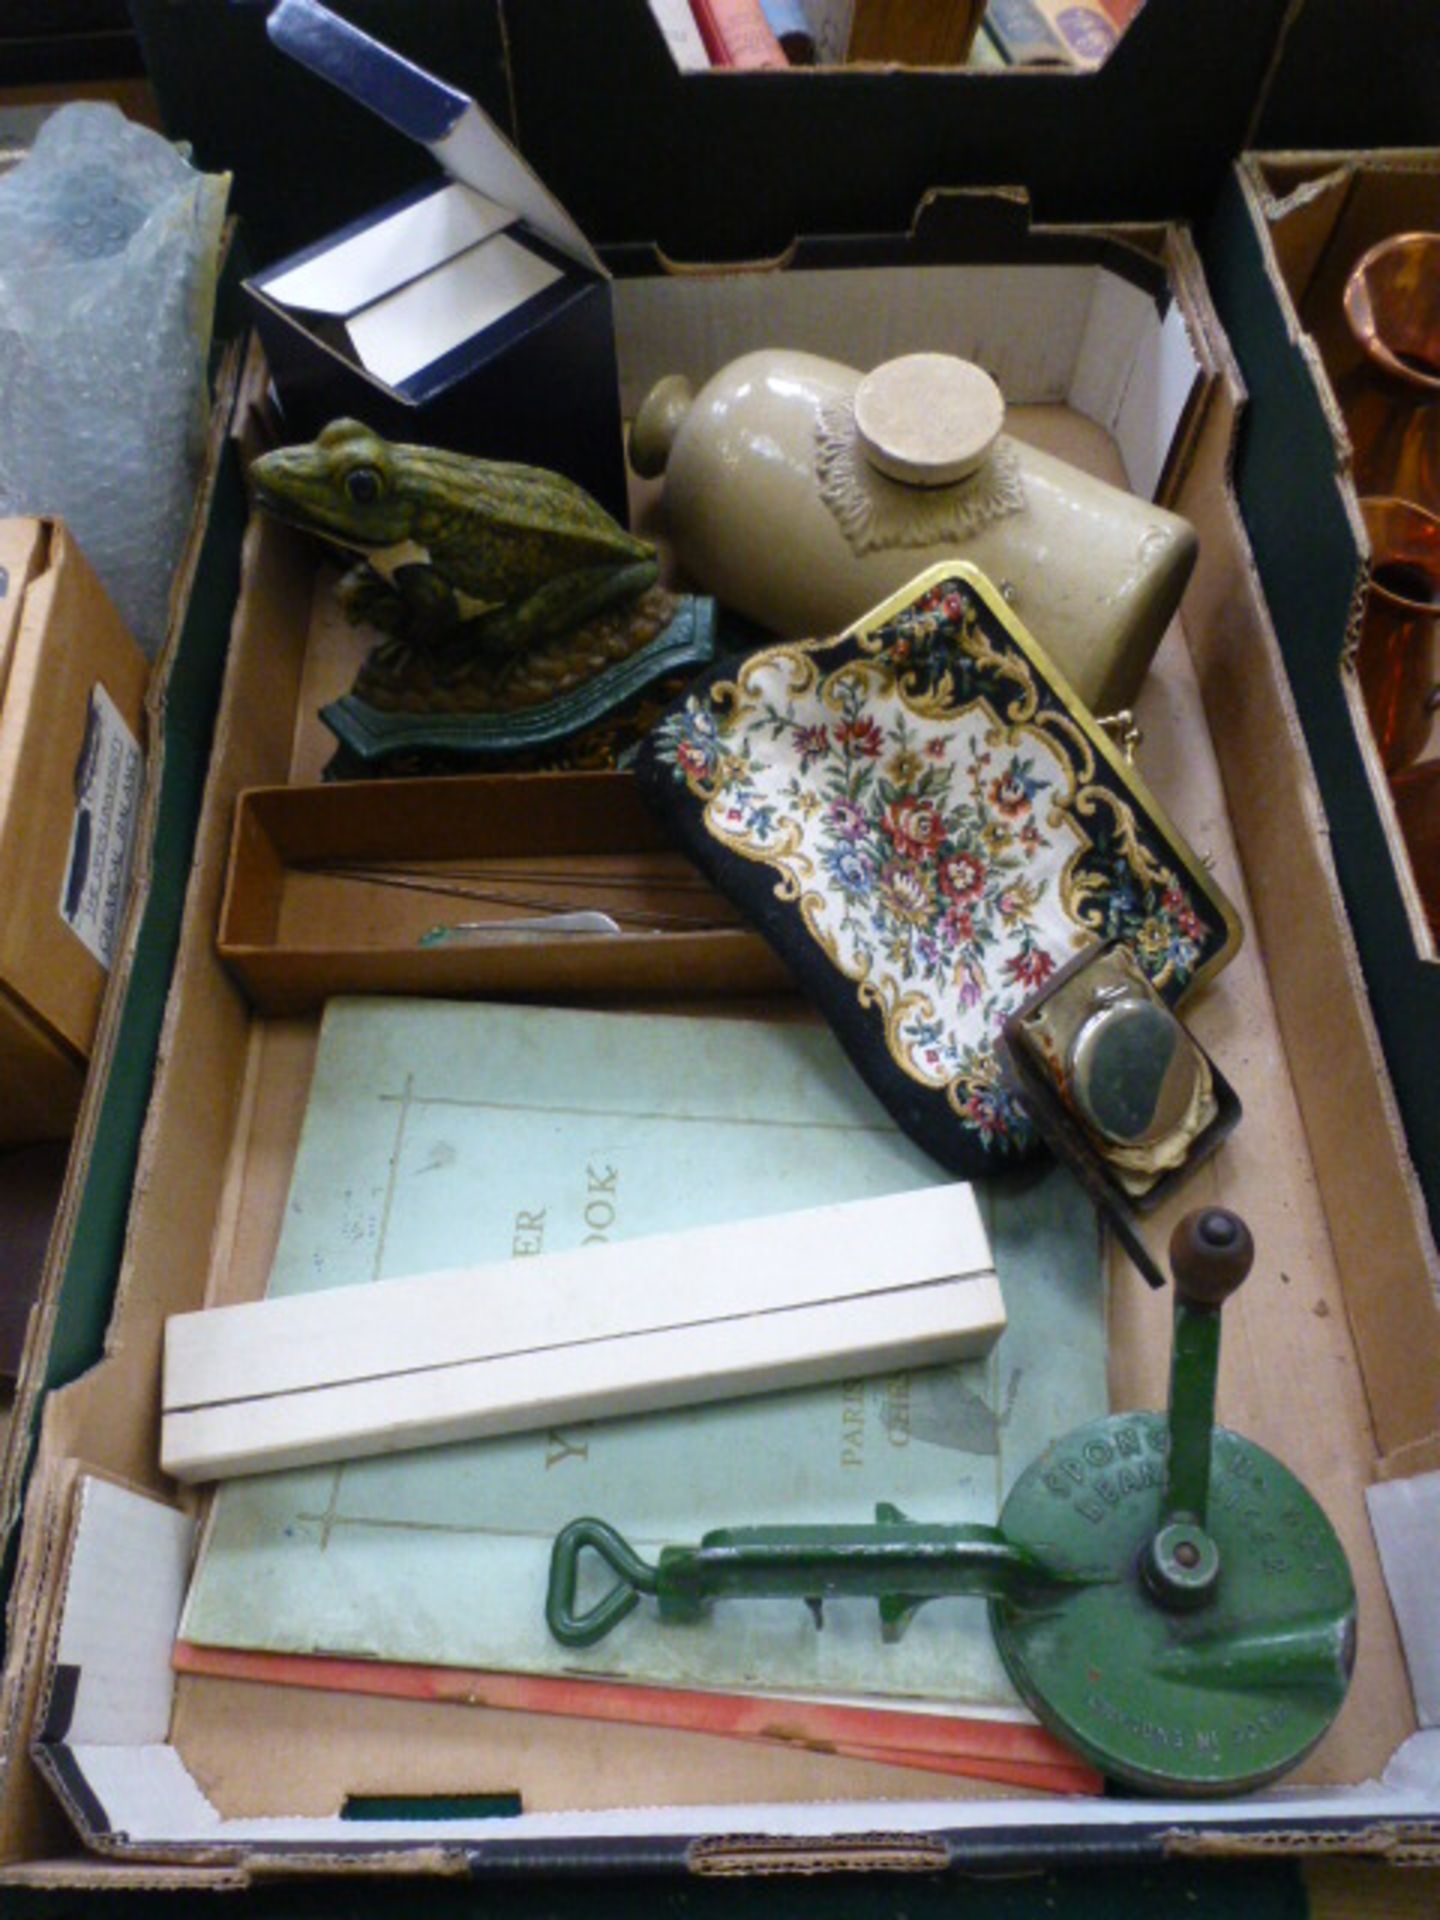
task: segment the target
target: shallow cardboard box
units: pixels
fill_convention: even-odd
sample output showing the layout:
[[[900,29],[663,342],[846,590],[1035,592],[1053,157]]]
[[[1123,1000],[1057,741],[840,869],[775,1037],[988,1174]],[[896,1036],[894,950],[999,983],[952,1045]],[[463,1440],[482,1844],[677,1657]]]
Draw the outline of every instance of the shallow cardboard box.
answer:
[[[250,790],[239,797],[217,936],[219,953],[260,1011],[273,1015],[313,1011],[331,994],[369,992],[462,996],[481,993],[543,995],[736,992],[784,989],[788,975],[775,954],[673,846],[627,776],[601,771],[295,785]],[[436,924],[528,920],[537,928],[554,900],[618,916],[619,934],[421,946]],[[435,893],[386,884],[377,869],[394,862],[411,881],[423,879],[426,862],[438,869]],[[485,878],[463,879],[480,862]],[[466,885],[491,896],[467,898]]]
[[[256,1020],[213,950],[234,796],[304,766],[311,721],[296,717],[316,587],[312,554],[271,522],[252,525],[225,697],[108,1356],[84,1381],[49,1399],[15,1587],[15,1617],[30,1624],[11,1650],[0,1701],[9,1766],[0,1807],[1,1874],[32,1884],[116,1884],[148,1859],[150,1884],[232,1886],[258,1872],[398,1868],[426,1872],[633,1868],[733,1872],[866,1866],[918,1870],[1052,1858],[1318,1848],[1424,1856],[1440,1824],[1440,1767],[1416,1714],[1364,1511],[1364,1487],[1434,1425],[1427,1393],[1380,1405],[1395,1366],[1433,1347],[1437,1329],[1420,1223],[1390,1134],[1361,1126],[1343,1143],[1309,1125],[1317,1075],[1336,1074],[1373,1101],[1370,1025],[1322,837],[1316,794],[1226,478],[1240,395],[1186,236],[1156,234],[1179,293],[1170,307],[1091,262],[771,274],[621,281],[617,297],[627,398],[673,367],[727,357],[766,335],[870,363],[920,339],[988,357],[1020,406],[1012,425],[1112,478],[1152,479],[1165,460],[1156,383],[1138,378],[1183,345],[1211,381],[1174,472],[1174,503],[1201,527],[1200,567],[1142,698],[1143,771],[1238,906],[1252,936],[1232,967],[1190,1006],[1195,1031],[1241,1092],[1247,1120],[1205,1170],[1201,1192],[1247,1214],[1261,1247],[1257,1274],[1228,1311],[1220,1416],[1288,1460],[1329,1510],[1354,1564],[1360,1598],[1360,1661],[1350,1699],[1330,1735],[1283,1789],[1231,1803],[1018,1800],[985,1788],[818,1754],[676,1735],[172,1677],[167,1652],[195,1524],[158,1476],[155,1407],[162,1317],[174,1309],[257,1295],[263,1287],[305,1098],[314,1019]],[[1118,1265],[1113,1275],[1112,1392],[1116,1406],[1154,1405],[1163,1397],[1169,1306]],[[357,1826],[338,1817],[352,1795],[493,1795],[520,1812]],[[25,1752],[37,1733],[44,1767],[102,1862],[90,1858]],[[1378,1223],[1363,1254],[1333,1224],[1362,1203]],[[1322,1029],[1303,1017],[1317,981],[1330,1011]]]
[[[1236,486],[1318,780],[1328,832],[1385,1058],[1376,1071],[1393,1098],[1375,1122],[1403,1132],[1434,1230],[1440,1227],[1440,1080],[1435,1073],[1435,1040],[1440,1031],[1440,954],[1422,908],[1358,685],[1353,658],[1368,578],[1369,549],[1349,468],[1350,450],[1334,382],[1359,361],[1340,308],[1345,279],[1362,252],[1389,233],[1440,227],[1440,151],[1398,153],[1249,155],[1239,164],[1206,235],[1206,257],[1251,395],[1250,419],[1236,468]],[[1336,1083],[1326,1104],[1336,1135],[1356,1124],[1346,1087]],[[1369,1211],[1354,1224],[1357,1239],[1379,1230]],[[1432,732],[1427,754],[1440,752],[1440,733]]]
[[[117,938],[144,775],[143,706],[149,666],[69,531],[58,521],[0,520],[0,892],[8,904],[0,923],[0,1145],[61,1138],[73,1127]]]

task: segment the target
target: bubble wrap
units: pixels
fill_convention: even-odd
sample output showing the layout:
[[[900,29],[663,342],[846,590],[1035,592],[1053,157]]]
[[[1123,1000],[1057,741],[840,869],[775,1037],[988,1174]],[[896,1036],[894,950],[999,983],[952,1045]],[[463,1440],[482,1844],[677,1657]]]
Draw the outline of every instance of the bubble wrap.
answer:
[[[200,175],[174,146],[106,104],[74,102],[44,120],[28,157],[0,175],[0,514],[53,514],[65,518],[143,649],[153,657],[165,634],[171,582],[186,538],[203,450],[207,405],[206,365],[228,177]]]

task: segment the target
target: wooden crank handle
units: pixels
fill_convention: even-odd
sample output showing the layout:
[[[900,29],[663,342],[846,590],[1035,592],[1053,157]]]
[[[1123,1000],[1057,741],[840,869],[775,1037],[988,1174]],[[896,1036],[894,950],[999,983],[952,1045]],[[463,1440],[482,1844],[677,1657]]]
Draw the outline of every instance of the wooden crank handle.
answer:
[[[1223,1207],[1209,1207],[1188,1213],[1176,1226],[1170,1242],[1169,1255],[1178,1301],[1197,1311],[1217,1311],[1246,1278],[1254,1261],[1254,1242],[1245,1221],[1237,1214]]]

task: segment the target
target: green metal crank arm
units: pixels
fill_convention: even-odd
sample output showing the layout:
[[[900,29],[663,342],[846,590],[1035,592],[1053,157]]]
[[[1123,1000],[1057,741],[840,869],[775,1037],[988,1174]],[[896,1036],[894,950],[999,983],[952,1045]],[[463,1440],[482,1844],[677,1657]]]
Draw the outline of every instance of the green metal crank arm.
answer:
[[[794,1597],[806,1601],[817,1613],[827,1597],[874,1597],[879,1604],[883,1638],[896,1639],[914,1609],[926,1600],[949,1595],[975,1595],[1035,1606],[1077,1583],[1074,1576],[1056,1576],[1034,1556],[989,1526],[919,1524],[883,1504],[874,1524],[728,1528],[708,1532],[696,1546],[664,1546],[656,1566],[644,1562],[612,1526],[590,1517],[574,1521],[556,1537],[545,1611],[551,1632],[563,1644],[580,1647],[593,1645],[633,1610],[641,1594],[655,1597],[662,1622],[693,1622],[718,1598]],[[589,1548],[617,1575],[616,1583],[591,1607],[576,1613],[580,1555]]]

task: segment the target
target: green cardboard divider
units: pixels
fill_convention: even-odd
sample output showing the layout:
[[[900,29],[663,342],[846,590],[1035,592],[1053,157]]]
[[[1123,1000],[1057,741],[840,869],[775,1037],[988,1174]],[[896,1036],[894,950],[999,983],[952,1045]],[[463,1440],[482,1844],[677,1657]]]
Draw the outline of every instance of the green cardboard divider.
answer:
[[[150,874],[116,1032],[65,1254],[51,1336],[37,1392],[18,1404],[7,1453],[7,1493],[15,1504],[3,1517],[8,1530],[0,1560],[0,1595],[8,1594],[15,1569],[20,1529],[9,1524],[23,1502],[46,1393],[75,1379],[101,1357],[117,1282],[137,1160],[179,933],[239,578],[240,547],[248,510],[237,451],[226,437],[221,442],[208,510],[184,616],[166,680],[164,742]],[[217,394],[216,407],[227,423],[234,380]],[[216,316],[223,331],[230,293],[223,285]]]
[[[445,1821],[466,1818],[510,1818],[519,1815],[522,1809],[520,1796],[512,1792],[484,1795],[454,1796],[422,1796],[352,1795],[341,1809],[340,1818],[352,1822],[410,1820]]]
[[[239,548],[246,510],[238,459],[227,445],[181,638],[167,685],[163,784],[152,855],[153,873],[138,938],[113,1065],[108,1074],[96,1137],[105,1147],[90,1159],[45,1374],[46,1391],[74,1379],[99,1358],[107,1325],[163,1013],[168,993],[239,574]]]

